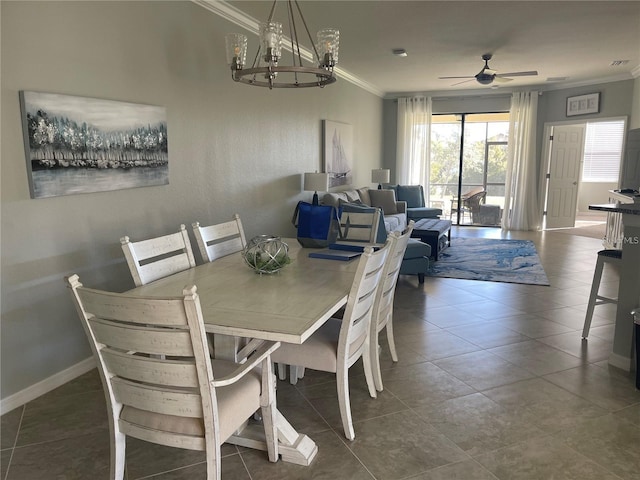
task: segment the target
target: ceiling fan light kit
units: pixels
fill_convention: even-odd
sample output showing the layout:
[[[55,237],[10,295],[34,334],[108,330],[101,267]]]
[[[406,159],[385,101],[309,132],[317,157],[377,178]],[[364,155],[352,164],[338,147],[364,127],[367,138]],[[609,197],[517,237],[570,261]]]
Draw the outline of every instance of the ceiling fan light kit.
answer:
[[[520,76],[534,76],[539,73],[536,71],[525,71],[519,72],[499,73],[495,70],[491,69],[488,64],[492,57],[492,54],[487,53],[482,55],[482,60],[484,60],[485,64],[481,71],[474,76],[455,76],[439,77],[439,79],[469,79],[453,84],[453,86],[468,82],[474,79],[482,85],[490,85],[494,82],[501,83],[512,81],[513,79],[507,77]]]

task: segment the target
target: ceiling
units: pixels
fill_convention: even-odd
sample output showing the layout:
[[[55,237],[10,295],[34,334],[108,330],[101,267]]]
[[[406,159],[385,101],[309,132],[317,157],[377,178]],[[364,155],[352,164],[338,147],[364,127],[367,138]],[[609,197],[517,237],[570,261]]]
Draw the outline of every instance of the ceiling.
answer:
[[[354,79],[376,94],[391,98],[402,94],[424,92],[433,94],[450,95],[489,90],[510,90],[532,87],[544,90],[634,78],[640,76],[640,1],[468,1],[336,0],[330,1],[300,0],[300,5],[312,35],[321,28],[330,27],[340,29],[339,67],[344,79]],[[440,76],[474,76],[485,66],[481,56],[486,53],[494,54],[489,66],[500,73],[537,70],[538,76],[513,77],[512,82],[482,86],[474,80],[457,85],[452,85],[464,80],[441,80]],[[267,19],[273,1],[238,1],[224,2],[259,22]],[[278,0],[274,19],[283,23],[287,35],[286,5]],[[249,49],[247,58],[252,60],[257,46],[257,37],[249,34]],[[392,49],[405,48],[408,57],[393,56]],[[220,3],[216,0],[195,0],[202,5]],[[628,60],[626,64],[611,66],[616,60]]]

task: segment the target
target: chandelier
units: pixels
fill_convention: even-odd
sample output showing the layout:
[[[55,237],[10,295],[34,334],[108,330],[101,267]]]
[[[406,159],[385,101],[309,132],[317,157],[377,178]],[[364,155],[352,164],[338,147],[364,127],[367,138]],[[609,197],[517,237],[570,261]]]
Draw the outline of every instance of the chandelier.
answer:
[[[339,30],[329,28],[320,30],[317,34],[317,41],[314,43],[297,0],[287,0],[287,17],[290,36],[286,40],[292,52],[292,65],[282,65],[283,32],[282,23],[273,21],[277,0],[273,1],[267,22],[260,24],[259,31],[260,42],[251,68],[246,68],[247,39],[246,35],[235,33],[226,35],[226,45],[227,61],[231,68],[232,80],[250,85],[272,88],[323,87],[336,81],[333,70],[338,61],[339,41]],[[295,16],[296,11],[312,46],[313,51],[309,52],[300,47]],[[314,59],[317,66],[304,66],[303,61],[303,54]]]

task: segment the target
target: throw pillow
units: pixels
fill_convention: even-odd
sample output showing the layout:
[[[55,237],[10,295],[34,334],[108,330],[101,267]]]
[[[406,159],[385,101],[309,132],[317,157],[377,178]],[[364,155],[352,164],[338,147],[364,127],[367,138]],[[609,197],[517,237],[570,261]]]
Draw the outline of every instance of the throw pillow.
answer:
[[[371,206],[378,207],[382,209],[385,215],[397,214],[397,210],[395,194],[394,190],[385,190],[387,189],[376,190],[370,189],[369,193],[371,201]]]
[[[369,188],[365,187],[363,188],[356,189],[362,202],[362,203],[367,205],[371,205],[370,200],[369,192]]]

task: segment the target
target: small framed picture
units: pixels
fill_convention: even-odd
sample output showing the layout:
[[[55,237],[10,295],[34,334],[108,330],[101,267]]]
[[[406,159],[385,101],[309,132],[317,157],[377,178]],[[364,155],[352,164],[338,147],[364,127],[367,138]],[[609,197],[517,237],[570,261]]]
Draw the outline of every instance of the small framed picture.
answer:
[[[600,92],[572,97],[567,97],[567,106],[566,115],[567,117],[571,116],[596,113],[599,113],[599,108]]]

